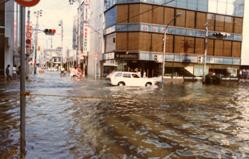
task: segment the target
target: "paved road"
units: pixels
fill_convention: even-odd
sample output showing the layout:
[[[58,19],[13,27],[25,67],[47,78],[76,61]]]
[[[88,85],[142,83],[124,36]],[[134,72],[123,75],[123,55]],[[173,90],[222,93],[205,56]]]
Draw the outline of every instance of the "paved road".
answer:
[[[43,158],[58,158],[62,159],[79,158],[173,158],[244,158],[249,156],[249,139],[248,130],[249,112],[248,83],[228,83],[217,86],[213,85],[206,86],[200,83],[184,82],[166,82],[163,88],[156,86],[147,88],[131,87],[111,87],[103,80],[86,79],[80,82],[70,80],[69,76],[60,77],[59,72],[45,72],[45,75],[31,75],[26,84],[26,90],[33,94],[64,95],[59,97],[49,96],[27,96],[26,129],[27,153],[26,158],[30,159]],[[19,81],[5,81],[1,80],[0,85],[0,158],[8,156],[15,158],[19,152]],[[75,98],[71,96],[103,97],[94,99]],[[145,97],[147,100],[140,99]]]

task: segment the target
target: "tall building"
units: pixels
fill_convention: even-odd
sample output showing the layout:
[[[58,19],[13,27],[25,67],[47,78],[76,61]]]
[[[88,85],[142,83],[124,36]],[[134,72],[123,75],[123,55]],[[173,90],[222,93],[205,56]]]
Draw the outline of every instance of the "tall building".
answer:
[[[14,60],[13,55],[15,50],[14,49],[14,25],[14,11],[13,13],[14,7],[14,1],[12,0],[5,2],[0,2],[0,78],[3,78],[5,75],[5,69],[9,63],[11,65],[11,69],[10,69],[11,71],[14,63]]]
[[[244,9],[244,0],[151,0],[105,0],[104,5],[105,23],[104,38],[103,65],[105,74],[109,73],[113,69],[125,71],[134,71],[135,68],[139,68],[142,72],[146,72],[148,76],[160,76],[162,73],[162,60],[165,60],[165,75],[198,76],[202,76],[203,64],[203,60],[205,48],[205,36],[206,34],[205,25],[208,21],[208,28],[209,32],[207,46],[207,69],[218,74],[222,74],[225,76],[237,76],[238,71],[242,65],[241,61],[243,56],[242,49],[242,37]],[[166,26],[178,13],[182,13],[173,22],[168,25],[167,34],[165,59],[162,59],[163,49],[163,37]],[[214,36],[218,33],[226,36],[222,37]]]

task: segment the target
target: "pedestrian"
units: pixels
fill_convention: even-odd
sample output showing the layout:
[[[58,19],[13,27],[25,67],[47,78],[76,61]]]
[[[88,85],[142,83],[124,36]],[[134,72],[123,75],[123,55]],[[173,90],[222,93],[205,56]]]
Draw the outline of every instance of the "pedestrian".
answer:
[[[13,71],[13,79],[16,80],[17,76],[16,64],[15,66],[14,64]]]
[[[143,77],[144,78],[146,78],[146,72],[144,70]]]
[[[76,70],[75,69],[73,66],[70,70],[70,80],[71,78],[72,80],[75,75]]]
[[[10,80],[8,79],[12,80],[11,76],[10,75],[10,69],[9,71],[10,65],[7,65],[6,70],[7,80]]]
[[[139,69],[137,72],[137,74],[140,78],[141,77],[141,73]]]

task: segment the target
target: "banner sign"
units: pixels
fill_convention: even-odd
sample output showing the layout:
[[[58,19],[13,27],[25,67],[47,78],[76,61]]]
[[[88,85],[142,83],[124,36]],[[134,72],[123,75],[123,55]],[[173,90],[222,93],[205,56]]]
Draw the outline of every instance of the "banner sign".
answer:
[[[139,60],[139,54],[137,53],[130,53],[120,52],[116,52],[115,55],[115,60]]]

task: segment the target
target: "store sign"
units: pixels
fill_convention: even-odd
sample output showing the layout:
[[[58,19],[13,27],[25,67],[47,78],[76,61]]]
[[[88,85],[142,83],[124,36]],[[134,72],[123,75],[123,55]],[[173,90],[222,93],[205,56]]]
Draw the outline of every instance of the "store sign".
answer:
[[[121,52],[116,52],[115,55],[115,60],[139,60],[139,54],[137,53],[125,53],[123,52],[119,53]]]
[[[142,25],[141,27],[141,31],[149,31],[149,27],[146,25]]]
[[[84,32],[83,45],[83,55],[86,56],[87,56],[88,48],[88,34],[89,28],[85,26],[84,28]]]

